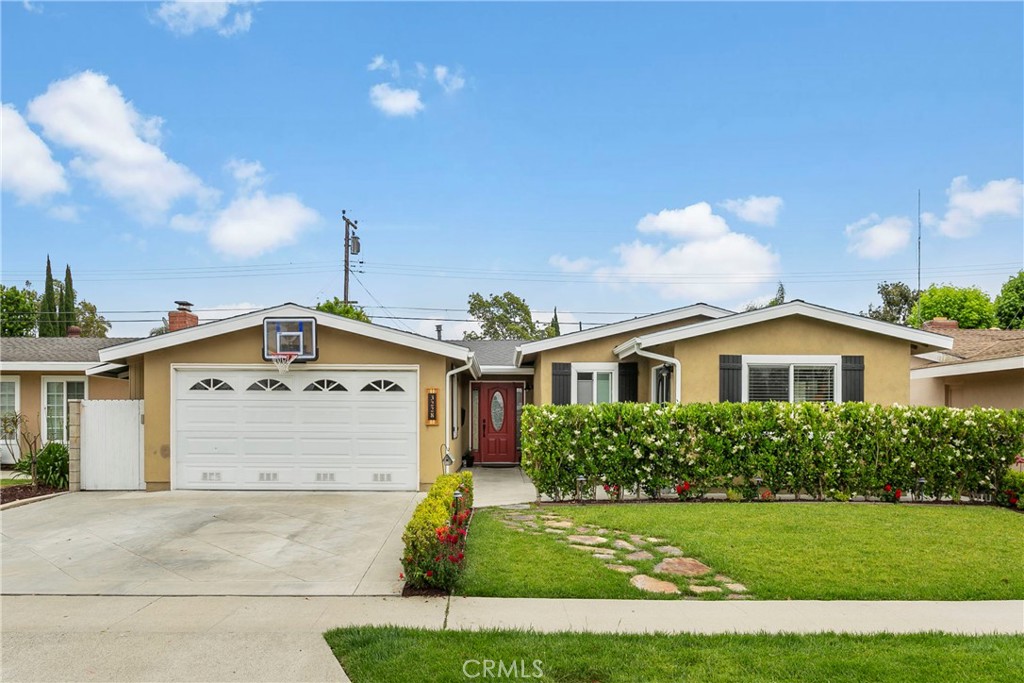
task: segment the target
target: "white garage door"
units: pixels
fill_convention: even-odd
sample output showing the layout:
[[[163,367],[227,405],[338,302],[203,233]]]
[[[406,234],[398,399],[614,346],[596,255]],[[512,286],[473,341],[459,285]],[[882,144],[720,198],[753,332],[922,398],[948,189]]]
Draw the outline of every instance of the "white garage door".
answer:
[[[173,468],[172,486],[177,489],[312,490],[414,490],[418,489],[417,414],[417,377],[415,371],[329,370],[294,366],[290,372],[281,375],[272,369],[264,370],[222,368],[175,370]]]

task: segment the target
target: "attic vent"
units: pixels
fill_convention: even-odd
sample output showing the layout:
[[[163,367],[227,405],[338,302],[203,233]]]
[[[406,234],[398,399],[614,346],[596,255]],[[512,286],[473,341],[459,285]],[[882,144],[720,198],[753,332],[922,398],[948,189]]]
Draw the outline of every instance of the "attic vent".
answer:
[[[392,480],[392,473],[373,473],[373,482],[378,483],[390,483]]]
[[[221,482],[221,472],[217,471],[212,472],[202,472],[201,477],[201,481],[208,482]]]
[[[316,482],[335,482],[335,472],[316,472]]]
[[[278,481],[278,472],[260,472],[258,480],[261,482],[274,482]]]

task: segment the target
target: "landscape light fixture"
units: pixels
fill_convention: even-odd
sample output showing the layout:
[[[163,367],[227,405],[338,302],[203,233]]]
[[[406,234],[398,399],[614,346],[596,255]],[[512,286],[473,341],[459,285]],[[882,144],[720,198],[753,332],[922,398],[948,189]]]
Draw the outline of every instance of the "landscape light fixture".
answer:
[[[582,475],[578,475],[576,479],[576,487],[577,499],[580,505],[583,503],[582,493],[583,489],[583,486],[586,481],[586,477]]]

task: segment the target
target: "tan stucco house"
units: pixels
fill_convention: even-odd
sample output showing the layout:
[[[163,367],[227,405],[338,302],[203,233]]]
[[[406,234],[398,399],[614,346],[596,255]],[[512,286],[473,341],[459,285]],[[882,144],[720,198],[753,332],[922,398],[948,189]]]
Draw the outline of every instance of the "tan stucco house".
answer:
[[[516,464],[520,457],[519,424],[523,405],[618,402],[815,401],[909,403],[911,358],[950,349],[953,339],[797,301],[766,309],[737,313],[701,303],[538,341],[444,341],[345,318],[290,304],[200,325],[186,304],[170,314],[172,332],[100,348],[98,361],[85,371],[90,387],[115,381],[144,406],[142,469],[146,489],[413,490],[427,486],[443,471],[447,454],[454,469],[467,453],[484,465]],[[275,360],[290,362],[285,373],[277,370]]]
[[[975,406],[1008,409],[1024,409],[1024,330],[974,329],[960,329],[957,321],[940,318],[924,323],[924,329],[952,337],[952,348],[939,352],[921,354],[912,359],[911,380],[911,404],[928,405],[965,408]]]

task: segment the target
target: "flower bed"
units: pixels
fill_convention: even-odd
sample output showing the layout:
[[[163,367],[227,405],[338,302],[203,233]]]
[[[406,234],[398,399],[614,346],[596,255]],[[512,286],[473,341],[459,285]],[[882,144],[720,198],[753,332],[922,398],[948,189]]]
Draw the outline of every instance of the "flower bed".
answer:
[[[699,498],[712,488],[728,490],[730,500],[770,499],[782,492],[843,500],[859,495],[896,501],[922,496],[960,500],[966,496],[998,499],[1009,467],[1024,450],[1024,411],[891,406],[873,404],[771,403],[665,404],[620,403],[591,406],[525,406],[522,418],[523,467],[541,494],[557,499],[576,497],[578,488],[589,492],[598,486],[644,493],[654,498],[669,490],[683,499]]]
[[[403,556],[403,576],[409,589],[435,589],[451,591],[462,572],[465,557],[464,550],[473,501],[473,484],[471,472],[438,476],[425,498],[416,508],[402,538],[405,545]]]

